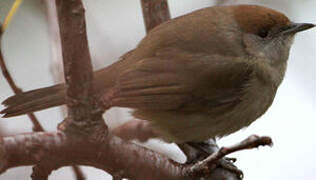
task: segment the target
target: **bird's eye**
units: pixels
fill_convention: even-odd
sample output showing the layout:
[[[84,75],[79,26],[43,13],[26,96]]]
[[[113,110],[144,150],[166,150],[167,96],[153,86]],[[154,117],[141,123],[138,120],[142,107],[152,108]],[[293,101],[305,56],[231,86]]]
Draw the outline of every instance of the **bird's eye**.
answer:
[[[260,29],[258,33],[258,37],[259,36],[262,38],[264,38],[268,36],[268,30],[266,29]]]

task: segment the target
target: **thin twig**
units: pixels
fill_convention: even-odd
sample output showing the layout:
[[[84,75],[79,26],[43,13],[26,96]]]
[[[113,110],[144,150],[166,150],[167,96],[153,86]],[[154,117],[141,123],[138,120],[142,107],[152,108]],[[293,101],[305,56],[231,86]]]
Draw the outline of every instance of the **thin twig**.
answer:
[[[2,31],[5,31],[7,27],[10,23],[13,17],[17,11],[20,6],[22,2],[22,0],[15,0],[15,1],[12,6],[2,25],[1,28]]]
[[[3,76],[4,76],[13,92],[16,94],[19,94],[23,92],[23,90],[17,86],[7,68],[3,57],[1,43],[0,44],[0,67],[2,71]],[[45,131],[44,130],[42,126],[39,122],[35,115],[32,113],[27,114],[27,115],[33,124],[33,131],[37,132],[41,131]],[[0,43],[2,39],[2,34],[3,34],[2,30],[0,30]]]
[[[72,166],[72,169],[74,173],[76,180],[85,180],[86,179],[84,174],[82,170],[79,166]]]
[[[252,135],[243,141],[237,144],[230,147],[223,147],[219,149],[220,150],[214,153],[204,160],[197,163],[193,166],[191,167],[191,171],[194,172],[200,172],[204,170],[211,164],[216,164],[219,160],[227,155],[237,151],[256,148],[260,146],[272,145],[272,139],[269,137],[263,136],[265,137],[261,137],[254,135]]]

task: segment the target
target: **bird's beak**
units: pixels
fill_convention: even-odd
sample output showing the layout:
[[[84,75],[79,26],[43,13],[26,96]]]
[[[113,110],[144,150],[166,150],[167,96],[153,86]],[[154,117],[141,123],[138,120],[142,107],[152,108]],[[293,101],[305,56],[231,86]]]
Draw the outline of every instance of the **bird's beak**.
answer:
[[[284,35],[295,34],[295,33],[307,30],[316,26],[315,24],[307,23],[291,23],[289,26],[288,25],[284,31],[282,31],[283,36]]]

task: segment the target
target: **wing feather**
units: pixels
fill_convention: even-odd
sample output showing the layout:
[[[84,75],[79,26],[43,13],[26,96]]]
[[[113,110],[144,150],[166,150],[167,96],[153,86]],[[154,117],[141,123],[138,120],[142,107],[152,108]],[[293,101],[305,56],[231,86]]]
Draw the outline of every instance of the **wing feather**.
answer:
[[[246,64],[239,61],[232,57],[227,57],[215,56],[204,54],[191,54],[178,50],[167,50],[171,54],[165,53],[157,53],[157,56],[140,60],[128,69],[121,73],[115,85],[115,92],[110,104],[114,106],[127,107],[139,109],[158,110],[199,110],[202,108],[211,108],[219,105],[232,103],[240,100],[242,89],[247,82],[251,73],[251,69]]]

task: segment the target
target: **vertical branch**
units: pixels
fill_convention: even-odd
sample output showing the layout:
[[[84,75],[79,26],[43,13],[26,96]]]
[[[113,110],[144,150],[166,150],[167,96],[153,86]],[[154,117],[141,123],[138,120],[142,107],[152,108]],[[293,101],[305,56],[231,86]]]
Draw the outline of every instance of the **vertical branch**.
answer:
[[[52,60],[52,64],[61,64],[62,56],[61,43],[61,39],[60,39],[58,22],[56,4],[55,0],[44,0],[46,6],[47,14],[47,18],[49,27],[49,31],[51,42],[51,52],[52,50],[51,56]],[[76,178],[76,180],[82,180],[86,179],[80,167],[78,166],[72,166],[72,169]],[[59,71],[62,71],[62,75],[63,73],[63,68],[64,67],[60,66]]]
[[[60,31],[60,35],[62,44],[62,51],[63,61],[65,69],[65,80],[67,84],[67,99],[66,101],[69,108],[69,115],[73,118],[77,118],[78,108],[82,110],[89,109],[87,102],[89,102],[89,95],[93,95],[92,76],[92,68],[90,55],[88,47],[88,43],[86,35],[86,25],[84,19],[84,9],[83,5],[80,0],[71,1],[67,1],[57,0],[56,3],[58,15]]]
[[[68,109],[68,117],[59,128],[63,130],[71,137],[75,137],[78,141],[87,142],[83,139],[90,136],[83,136],[79,137],[74,135],[81,134],[86,135],[91,132],[93,133],[92,138],[99,138],[104,139],[103,135],[107,132],[107,128],[102,118],[102,111],[98,109],[97,104],[94,98],[93,77],[93,73],[86,31],[86,27],[84,13],[84,8],[81,0],[66,1],[60,0],[56,0],[55,3],[56,3],[58,19],[57,21],[59,25],[64,69],[64,73],[66,85],[66,101]],[[56,169],[60,166],[57,161],[53,163],[51,162],[50,158],[45,158],[33,168],[32,179],[35,180],[42,180],[47,179],[52,170]],[[78,170],[78,168],[74,168],[78,178],[78,174],[82,174]]]
[[[68,116],[65,127],[80,127],[79,129],[83,129],[88,130],[93,120],[102,120],[102,111],[95,111],[99,109],[96,100],[92,97],[94,96],[93,79],[93,74],[91,60],[86,32],[86,28],[84,12],[85,11],[81,0],[66,1],[60,0],[56,0],[58,18],[62,48],[62,52],[67,92],[66,102],[68,109]]]
[[[141,0],[141,2],[143,14],[146,30],[147,33],[152,29],[163,22],[169,20],[170,18],[170,14],[167,0]]]

